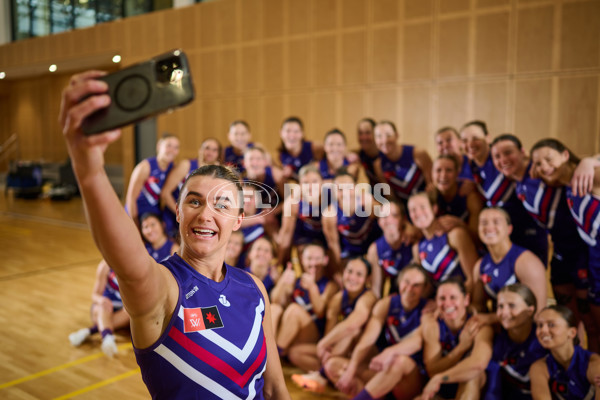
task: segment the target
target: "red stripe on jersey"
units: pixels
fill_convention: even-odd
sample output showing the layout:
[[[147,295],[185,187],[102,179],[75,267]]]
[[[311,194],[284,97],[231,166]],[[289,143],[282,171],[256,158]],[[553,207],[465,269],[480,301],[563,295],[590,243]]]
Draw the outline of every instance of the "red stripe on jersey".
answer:
[[[211,353],[197,344],[176,328],[173,326],[169,333],[169,337],[170,337],[187,351],[205,363],[226,376],[241,387],[243,387],[254,374],[262,362],[266,355],[266,346],[264,336],[260,353],[254,362],[243,375],[238,372],[231,366],[221,359]]]
[[[592,232],[592,228],[591,224],[594,222],[593,217],[600,203],[600,201],[597,200],[592,197],[591,199],[591,203],[587,209],[586,214],[584,220],[584,230],[587,234]]]

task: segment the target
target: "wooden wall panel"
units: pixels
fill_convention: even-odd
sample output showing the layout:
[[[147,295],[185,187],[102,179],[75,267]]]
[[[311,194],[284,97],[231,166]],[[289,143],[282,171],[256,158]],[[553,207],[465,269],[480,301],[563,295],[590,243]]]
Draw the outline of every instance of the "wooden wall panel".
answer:
[[[337,59],[336,55],[337,49],[336,37],[332,35],[317,37],[313,40],[313,44],[312,48],[313,52],[312,57],[312,84],[317,87],[335,85],[337,76]]]
[[[289,88],[301,88],[308,87],[310,83],[310,70],[309,66],[310,54],[310,49],[311,45],[309,41],[305,40],[290,40],[288,44],[289,49],[287,53],[289,58],[288,69]]]
[[[458,128],[467,121],[467,109],[468,87],[463,83],[453,84],[440,85],[438,89],[438,96],[437,107],[438,113],[437,118],[433,121],[437,122],[436,127],[434,131],[443,126],[449,125]]]
[[[312,30],[317,32],[322,31],[328,31],[337,29],[338,23],[338,18],[337,7],[339,7],[338,0],[313,0],[310,2],[312,7],[311,11],[312,19]]]
[[[307,139],[321,141],[325,131],[336,125],[354,138],[356,121],[365,115],[396,121],[404,139],[434,152],[432,133],[443,124],[460,125],[467,119],[478,118],[488,121],[493,134],[513,130],[528,146],[540,137],[550,135],[564,138],[575,150],[600,153],[598,87],[600,76],[600,2],[593,0],[309,0],[221,0],[109,22],[90,28],[0,46],[0,67],[9,69],[44,68],[51,59],[63,66],[80,57],[85,60],[119,51],[123,59],[121,68],[177,46],[187,51],[196,87],[197,100],[185,109],[157,118],[160,130],[177,130],[187,151],[193,153],[203,138],[214,135],[223,138],[232,119],[243,118],[251,123],[256,140],[264,141],[269,150],[275,151],[281,120],[290,115],[297,115],[305,121]],[[24,157],[62,160],[66,154],[56,119],[60,90],[68,78],[42,71],[27,79],[0,82],[0,139],[19,131]],[[133,135],[130,127],[118,146],[111,147],[106,160],[123,164],[127,175],[133,166]]]
[[[550,70],[552,67],[554,24],[554,13],[555,7],[552,5],[548,6],[523,9],[518,12],[517,50],[516,69],[518,72],[541,71]]]
[[[561,51],[561,62],[560,64],[562,68],[581,68],[600,67],[600,2],[596,1],[586,1],[588,2],[565,3],[562,7]]]
[[[397,33],[398,31],[396,27],[377,29],[373,30],[372,41],[371,45],[372,51],[372,55],[368,58],[371,62],[372,78],[370,79],[374,82],[385,82],[396,81],[398,77],[398,67],[397,63],[398,57]]]
[[[399,111],[400,111],[398,96],[397,91],[393,89],[381,89],[379,90],[375,90],[370,94],[372,107],[370,113],[374,119],[379,120],[385,119],[390,120],[396,123],[399,121],[400,115]],[[357,116],[359,120],[363,116]]]
[[[287,20],[289,25],[288,28],[288,33],[291,35],[304,34],[310,32],[311,20],[311,1],[303,1],[287,0]]]
[[[274,38],[281,37],[284,33],[284,3],[280,0],[263,0],[262,15],[262,23],[264,35],[265,38]],[[255,27],[259,29],[259,26]]]
[[[408,87],[403,90],[403,115],[402,124],[397,124],[400,136],[400,141],[403,143],[419,145],[421,147],[430,148],[429,141],[423,139],[430,137],[434,129],[431,123],[431,115],[430,111],[431,103],[431,88],[427,86],[419,86],[415,87]],[[430,142],[433,143],[433,138]]]
[[[262,17],[263,9],[261,0],[244,0],[240,2],[240,10],[241,24],[240,28],[241,32],[241,41],[252,41],[260,39],[262,34],[261,27],[264,26]],[[195,8],[199,9],[201,8],[197,7]],[[281,18],[283,21],[283,16]]]
[[[493,136],[512,130],[512,126],[507,123],[508,114],[507,106],[508,84],[505,82],[486,82],[475,84],[474,93],[474,117],[486,121]]]
[[[476,74],[504,74],[508,72],[508,41],[509,13],[505,12],[482,15],[476,18],[476,37],[475,70]]]
[[[309,122],[309,126],[311,126],[312,137],[321,142],[322,142],[324,136],[327,131],[338,125],[339,122],[336,116],[336,95],[332,92],[317,92],[312,96],[311,109],[311,119]]]
[[[349,28],[361,26],[365,25],[367,21],[367,3],[363,0],[344,0],[341,2],[342,12],[342,28]]]
[[[405,0],[404,9],[404,17],[407,19],[411,19],[431,16],[433,11],[433,0]]]
[[[367,52],[366,35],[365,31],[358,31],[344,34],[341,39],[342,43],[342,52],[341,65],[342,71],[341,80],[341,84],[358,84],[366,82]]]
[[[598,76],[562,78],[559,83],[558,124],[557,137],[571,148],[576,154],[583,155],[590,155],[595,152],[591,149],[597,149],[598,144],[599,130],[597,125],[598,117],[599,80]]]
[[[449,77],[466,76],[468,73],[469,49],[469,18],[465,17],[451,19],[440,21],[439,38],[438,37],[439,44],[438,69],[440,77]]]
[[[469,10],[470,6],[470,0],[445,0],[440,2],[440,11],[442,14],[449,13],[465,11]]]
[[[264,51],[263,54],[262,81],[264,89],[266,90],[283,89],[284,79],[283,75],[284,71],[283,64],[283,43],[270,43],[263,46]]]
[[[551,127],[550,123],[551,119],[552,79],[537,79],[533,80],[516,81],[514,114],[515,112],[514,134],[520,137],[526,150],[528,150],[539,138],[551,136]]]
[[[405,26],[404,31],[404,40],[403,67],[404,74],[403,78],[407,80],[416,79],[427,79],[432,77],[432,50],[432,43],[431,23],[421,23],[423,24],[409,25]]]
[[[397,21],[398,17],[398,8],[400,3],[396,0],[372,0],[373,17],[373,21],[376,23],[392,22]]]
[[[243,92],[252,91],[257,91],[260,87],[261,79],[260,81],[261,73],[261,57],[260,52],[262,49],[258,46],[244,46],[241,50],[241,56],[239,68],[241,71],[241,76],[240,87]]]

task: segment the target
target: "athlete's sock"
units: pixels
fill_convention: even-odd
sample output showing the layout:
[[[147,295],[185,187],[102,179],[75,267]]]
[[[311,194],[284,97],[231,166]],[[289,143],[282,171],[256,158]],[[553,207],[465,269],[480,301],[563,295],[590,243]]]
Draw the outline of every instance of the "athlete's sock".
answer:
[[[356,395],[353,400],[377,400],[371,396],[366,390],[367,389],[364,389]]]
[[[90,332],[90,336],[91,335],[95,334],[99,332],[98,327],[97,325],[93,325],[92,327],[88,328]]]
[[[113,331],[114,330],[106,328],[108,329],[104,329],[101,333],[101,335],[103,339],[108,335],[113,335]]]

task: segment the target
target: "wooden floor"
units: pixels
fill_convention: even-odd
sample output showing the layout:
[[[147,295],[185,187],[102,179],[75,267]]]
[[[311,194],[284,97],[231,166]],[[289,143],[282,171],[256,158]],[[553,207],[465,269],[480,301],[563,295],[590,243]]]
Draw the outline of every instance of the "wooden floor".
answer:
[[[87,229],[80,198],[66,202],[14,199],[9,193],[7,197],[0,195],[0,328],[0,399],[148,399],[133,353],[129,338],[124,335],[116,336],[120,352],[116,358],[110,360],[100,351],[98,339],[85,343],[79,348],[72,347],[67,338],[69,333],[90,324],[89,316],[90,298],[96,267],[101,258]],[[339,399],[345,397],[330,389],[323,395],[311,394],[296,388],[288,377],[300,371],[284,365],[284,373],[293,399]]]

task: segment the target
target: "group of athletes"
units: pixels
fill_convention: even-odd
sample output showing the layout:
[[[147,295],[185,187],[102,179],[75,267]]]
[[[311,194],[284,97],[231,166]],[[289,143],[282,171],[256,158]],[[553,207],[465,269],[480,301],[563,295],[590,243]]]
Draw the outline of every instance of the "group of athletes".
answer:
[[[334,128],[325,134],[322,145],[305,139],[303,123],[297,116],[283,120],[277,156],[252,142],[249,124],[240,120],[230,124],[225,148],[216,137],[204,140],[195,159],[177,161],[180,144],[176,135],[166,134],[158,140],[156,156],[140,162],[131,175],[124,210],[104,173],[102,153],[120,132],[84,138],[79,127],[81,119],[110,102],[96,71],[75,76],[63,93],[61,121],[94,236],[105,259],[99,264],[93,296],[92,325],[68,336],[74,346],[96,333],[102,334],[102,351],[111,356],[117,353],[113,330],[130,325],[136,356],[149,391],[158,398],[287,397],[279,362],[281,358],[307,372],[291,376],[295,384],[320,393],[329,385],[356,399],[398,398],[575,399],[600,398],[600,359],[596,353],[600,348],[600,158],[579,158],[556,139],[540,139],[528,152],[512,133],[491,137],[483,121],[470,121],[457,130],[447,126],[434,133],[438,155],[434,160],[424,149],[403,143],[393,122],[364,118],[357,123],[359,149],[350,152],[344,132]],[[552,294],[548,293],[548,267]]]

